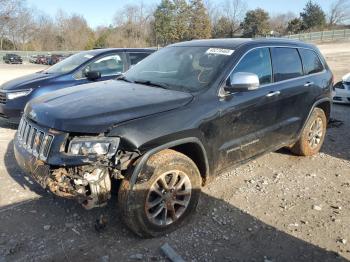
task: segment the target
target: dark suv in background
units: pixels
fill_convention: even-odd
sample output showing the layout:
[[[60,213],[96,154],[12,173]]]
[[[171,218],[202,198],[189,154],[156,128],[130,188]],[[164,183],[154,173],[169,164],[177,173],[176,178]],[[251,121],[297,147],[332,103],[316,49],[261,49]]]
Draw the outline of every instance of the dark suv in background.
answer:
[[[22,58],[20,58],[22,57],[16,54],[6,54],[3,58],[4,63],[11,64],[22,64],[23,62]]]
[[[110,197],[113,179],[119,181],[118,198],[119,211],[125,222],[136,234],[146,237],[158,236],[170,232],[185,223],[196,208],[202,187],[213,177],[228,168],[254,158],[264,153],[287,147],[297,155],[308,156],[318,153],[325,137],[327,123],[331,109],[331,95],[333,76],[323,57],[313,45],[295,41],[279,40],[218,39],[193,41],[175,44],[160,50],[133,67],[117,80],[98,82],[65,89],[36,98],[27,104],[14,143],[15,154],[18,164],[44,187],[59,196],[77,199],[86,209],[105,205]]]
[[[29,100],[33,98],[59,89],[84,84],[93,81],[101,81],[115,78],[146,57],[155,51],[154,49],[99,49],[97,50],[85,51],[71,56],[49,68],[45,70],[9,81],[0,86],[0,117],[4,118],[13,123],[18,123],[24,107]]]

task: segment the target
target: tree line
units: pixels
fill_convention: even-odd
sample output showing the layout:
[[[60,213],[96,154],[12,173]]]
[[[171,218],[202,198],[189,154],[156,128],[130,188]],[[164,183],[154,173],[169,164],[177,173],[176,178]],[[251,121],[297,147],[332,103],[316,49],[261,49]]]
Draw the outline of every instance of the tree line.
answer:
[[[38,10],[33,10],[27,6],[26,0],[0,0],[0,50],[29,50],[38,51],[61,50],[79,50],[108,47],[130,47],[163,46],[175,42],[195,39],[214,38],[276,36],[319,30],[331,29],[348,26],[350,22],[350,0],[332,0],[328,10],[323,10],[317,2],[309,0],[299,15],[289,12],[277,14],[270,14],[265,10],[260,8],[249,10],[245,0],[224,0],[219,2],[212,0],[161,0],[159,4],[155,6],[146,5],[142,3],[124,6],[115,14],[112,25],[91,28],[84,17],[78,14],[69,14],[59,10],[54,18]]]

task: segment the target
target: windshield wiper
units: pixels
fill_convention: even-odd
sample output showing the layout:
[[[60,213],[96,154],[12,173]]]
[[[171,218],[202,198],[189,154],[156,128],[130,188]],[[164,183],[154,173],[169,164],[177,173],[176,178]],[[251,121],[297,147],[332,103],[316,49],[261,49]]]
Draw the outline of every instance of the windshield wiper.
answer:
[[[128,79],[123,75],[120,76],[115,79],[118,80],[124,81],[130,83],[134,83],[134,82]]]
[[[169,89],[169,85],[165,84],[166,83],[161,83],[155,82],[148,80],[135,80],[134,83],[150,86],[159,87],[165,89]]]

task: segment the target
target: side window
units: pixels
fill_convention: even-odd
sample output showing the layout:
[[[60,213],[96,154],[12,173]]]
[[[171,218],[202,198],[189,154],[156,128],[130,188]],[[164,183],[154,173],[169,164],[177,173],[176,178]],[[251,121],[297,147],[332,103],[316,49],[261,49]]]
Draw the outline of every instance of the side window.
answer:
[[[123,61],[122,56],[121,54],[110,54],[112,55],[105,56],[87,65],[83,70],[83,75],[90,71],[98,71],[100,72],[102,77],[106,76],[110,76],[117,75],[123,72],[124,72],[124,65]]]
[[[289,79],[298,77],[303,75],[302,65],[298,51],[294,48],[272,48],[272,56],[274,75],[274,81],[277,82]]]
[[[149,55],[151,54],[149,53],[129,53],[130,63],[131,65],[135,65],[136,64],[145,58]]]
[[[244,72],[253,73],[257,75],[258,75],[260,82],[261,85],[271,83],[272,79],[272,70],[270,54],[269,48],[259,48],[251,51],[246,54],[239,63],[236,67],[232,73],[233,74],[239,72]]]
[[[301,56],[305,75],[311,74],[323,71],[323,65],[320,60],[316,53],[314,51],[306,49],[299,49],[299,52]]]

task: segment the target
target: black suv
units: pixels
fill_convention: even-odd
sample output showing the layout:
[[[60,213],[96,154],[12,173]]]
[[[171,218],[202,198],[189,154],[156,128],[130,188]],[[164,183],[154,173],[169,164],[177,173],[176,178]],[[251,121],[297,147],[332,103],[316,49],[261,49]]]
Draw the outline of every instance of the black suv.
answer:
[[[8,64],[22,64],[23,62],[22,58],[20,58],[22,57],[16,54],[5,54],[7,55],[3,56],[3,61]]]
[[[35,99],[27,104],[14,143],[16,159],[21,167],[29,173],[44,187],[59,196],[78,199],[86,209],[105,205],[110,196],[112,181],[117,180],[120,213],[129,227],[140,236],[149,237],[158,236],[173,230],[185,222],[194,211],[200,195],[201,187],[225,169],[271,151],[288,146],[294,154],[306,156],[316,154],[322,146],[331,109],[332,74],[322,56],[314,46],[300,42],[285,40],[218,39],[214,40],[200,40],[174,44],[160,50],[133,67],[117,80],[104,81],[61,90]]]

